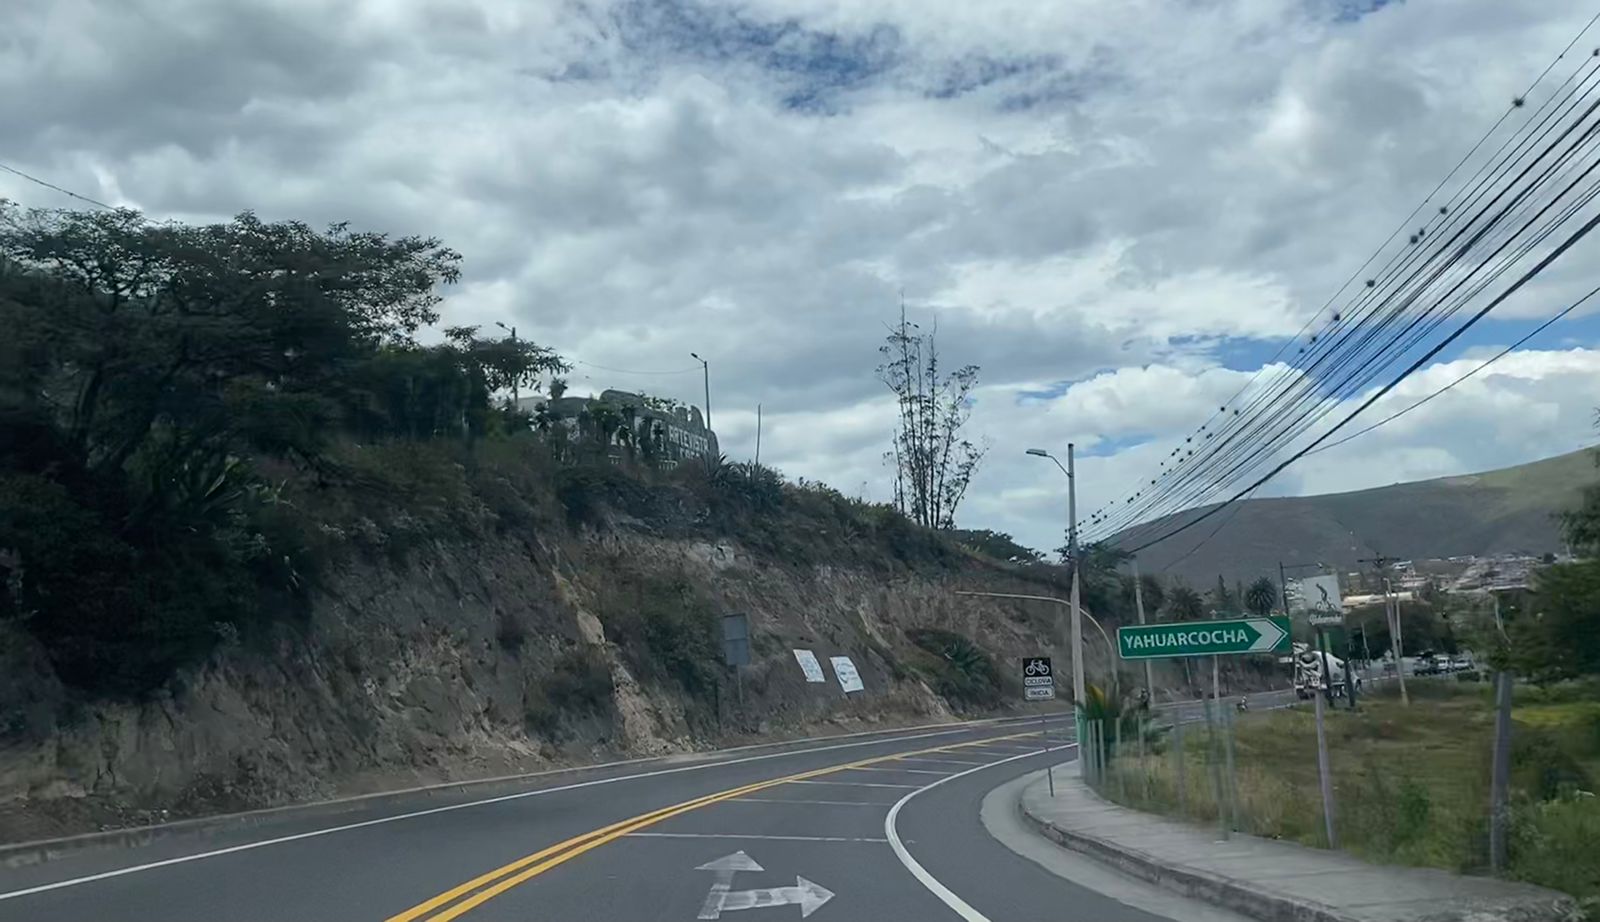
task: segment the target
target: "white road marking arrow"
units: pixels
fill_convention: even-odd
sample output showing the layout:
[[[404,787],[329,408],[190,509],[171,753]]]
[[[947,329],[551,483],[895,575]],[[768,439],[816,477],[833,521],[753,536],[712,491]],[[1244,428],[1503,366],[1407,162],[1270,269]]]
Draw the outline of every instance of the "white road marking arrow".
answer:
[[[734,874],[740,871],[762,871],[762,867],[741,850],[734,853],[698,866],[696,870],[707,870],[715,873],[715,879],[698,918],[704,920],[718,919],[723,907],[723,902],[730,889]]]
[[[726,911],[792,904],[800,904],[802,917],[807,917],[834,896],[833,892],[802,877],[796,876],[797,886],[733,891],[726,893],[723,898],[721,908]]]
[[[711,888],[698,918],[702,920],[717,920],[723,911],[730,911],[795,904],[801,907],[802,919],[807,917],[836,895],[822,886],[797,875],[795,886],[767,888],[734,891],[730,889],[733,876],[740,871],[762,871],[762,867],[741,850],[697,867],[697,870],[708,870],[716,873],[716,879]]]
[[[1270,619],[1260,619],[1247,622],[1258,632],[1259,636],[1248,649],[1252,652],[1260,652],[1273,650],[1285,636],[1283,629]]]

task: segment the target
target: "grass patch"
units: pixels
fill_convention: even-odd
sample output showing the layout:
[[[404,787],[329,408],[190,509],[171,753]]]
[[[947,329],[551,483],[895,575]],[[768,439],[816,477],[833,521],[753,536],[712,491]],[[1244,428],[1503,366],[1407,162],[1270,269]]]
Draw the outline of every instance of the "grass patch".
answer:
[[[1412,682],[1410,708],[1389,695],[1366,697],[1359,711],[1328,710],[1326,724],[1335,791],[1336,825],[1342,848],[1373,862],[1435,867],[1464,873],[1486,873],[1493,711],[1485,688],[1440,680]],[[1513,801],[1508,877],[1562,890],[1582,899],[1600,900],[1600,862],[1593,857],[1594,842],[1600,842],[1600,798],[1593,796],[1600,767],[1600,700],[1582,700],[1570,690],[1518,688],[1513,715],[1512,791]],[[1327,847],[1320,801],[1313,708],[1304,705],[1291,710],[1253,713],[1236,721],[1237,827],[1241,832]],[[1203,725],[1189,725],[1180,750],[1171,734],[1142,762],[1130,752],[1116,760],[1105,793],[1134,807],[1210,823],[1218,822],[1218,800],[1212,766],[1222,750],[1212,747]],[[1180,758],[1185,778],[1181,798],[1177,779]]]

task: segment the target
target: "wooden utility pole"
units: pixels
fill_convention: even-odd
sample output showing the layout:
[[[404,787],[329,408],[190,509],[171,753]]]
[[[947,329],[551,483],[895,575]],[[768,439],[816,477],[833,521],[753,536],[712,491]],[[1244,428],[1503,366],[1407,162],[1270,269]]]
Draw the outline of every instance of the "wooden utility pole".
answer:
[[[1386,567],[1396,560],[1378,552],[1374,558],[1358,558],[1359,563],[1371,563],[1378,574],[1384,594],[1386,619],[1389,629],[1392,649],[1394,653],[1397,679],[1403,704],[1409,706],[1409,698],[1405,684],[1404,667],[1403,638],[1399,602],[1392,594],[1390,581],[1385,572]]]
[[[1514,679],[1507,662],[1502,662],[1494,680],[1495,698],[1494,744],[1491,767],[1491,790],[1489,843],[1491,872],[1497,874],[1505,873],[1507,859],[1507,829],[1509,817],[1509,784],[1512,731],[1511,717]],[[1506,641],[1499,596],[1491,590],[1494,603],[1494,617],[1502,642]]]

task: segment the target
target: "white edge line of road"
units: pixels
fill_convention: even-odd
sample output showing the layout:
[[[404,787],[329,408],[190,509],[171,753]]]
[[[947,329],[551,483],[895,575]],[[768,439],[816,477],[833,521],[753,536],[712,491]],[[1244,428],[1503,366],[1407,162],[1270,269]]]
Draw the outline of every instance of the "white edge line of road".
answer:
[[[991,922],[988,918],[962,899],[937,879],[912,857],[899,836],[895,826],[897,817],[902,807],[915,796],[940,785],[963,777],[984,769],[1025,758],[1077,747],[1075,742],[1007,757],[942,778],[907,794],[891,807],[885,819],[884,829],[889,844],[895,855],[916,880],[957,914],[965,922]]]
[[[717,761],[710,761],[538,789],[334,826],[130,866],[7,892],[0,892],[1,901],[200,860],[410,819],[560,792],[679,773],[767,760],[775,758],[936,737],[987,729],[982,726],[959,726],[953,728],[921,733],[784,751]]]

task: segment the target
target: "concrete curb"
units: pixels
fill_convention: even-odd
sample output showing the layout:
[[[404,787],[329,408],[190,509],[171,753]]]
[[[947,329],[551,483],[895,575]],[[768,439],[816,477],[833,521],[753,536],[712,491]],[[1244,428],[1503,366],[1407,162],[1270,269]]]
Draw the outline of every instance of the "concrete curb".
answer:
[[[1181,866],[1162,864],[1139,851],[1112,843],[1102,838],[1064,829],[1029,812],[1019,795],[1017,808],[1025,824],[1062,847],[1088,855],[1134,877],[1184,896],[1198,899],[1267,922],[1362,922],[1320,904],[1298,901],[1243,885],[1235,881],[1202,874]]]
[[[1296,898],[1232,878],[1221,877],[1180,864],[1162,862],[1137,849],[1096,836],[1064,828],[1031,813],[1026,806],[1025,787],[1019,791],[1016,808],[1024,824],[1060,846],[1090,856],[1129,875],[1175,893],[1200,900],[1264,922],[1371,922],[1371,917],[1356,915],[1304,898]],[[1573,900],[1555,893],[1550,900],[1525,900],[1483,911],[1463,913],[1443,907],[1437,915],[1429,915],[1430,922],[1566,922],[1582,918]],[[1065,783],[1078,783],[1074,777]]]
[[[886,728],[746,745],[721,749],[653,756],[504,776],[443,783],[268,808],[26,842],[0,844],[0,868],[13,868],[43,863],[86,851],[137,847],[160,841],[202,838],[217,834],[320,818],[329,818],[362,811],[374,811],[415,806],[449,795],[493,796],[533,789],[541,780],[579,780],[583,775],[617,768],[701,764],[715,764],[719,757],[800,748],[808,744],[826,745],[865,737],[927,731],[973,729],[1039,720],[1041,715],[1025,715]]]

